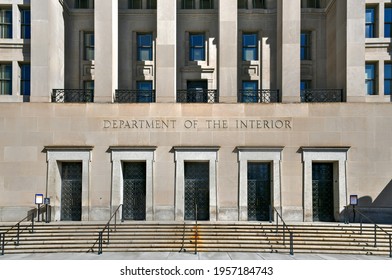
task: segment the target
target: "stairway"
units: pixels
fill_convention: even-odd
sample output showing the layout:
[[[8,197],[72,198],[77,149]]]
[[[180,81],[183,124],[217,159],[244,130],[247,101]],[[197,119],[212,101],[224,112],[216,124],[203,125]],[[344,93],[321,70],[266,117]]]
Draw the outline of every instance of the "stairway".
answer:
[[[107,231],[104,235],[103,252],[168,251],[178,251],[182,248],[188,252],[194,252],[197,240],[197,252],[270,252],[289,253],[289,237],[286,230],[286,239],[284,244],[282,234],[282,227],[276,232],[276,226],[269,223],[220,223],[205,222],[197,224],[193,223],[147,222],[126,222],[117,224],[116,229],[112,226],[110,232],[110,244],[106,242]],[[377,247],[374,247],[374,225],[364,225],[362,235],[358,224],[352,224],[348,225],[335,223],[326,224],[316,223],[298,223],[288,225],[293,234],[294,240],[294,253],[332,253],[389,255],[389,238],[379,230],[377,230]],[[5,237],[5,254],[22,253],[90,252],[97,253],[98,244],[91,250],[92,246],[96,243],[99,231],[104,227],[104,223],[75,223],[56,222],[48,224],[36,223],[33,234],[25,229],[20,235],[20,244],[16,247],[16,231],[12,230]],[[382,226],[392,234],[392,225]],[[0,226],[0,232],[4,232],[11,227]]]

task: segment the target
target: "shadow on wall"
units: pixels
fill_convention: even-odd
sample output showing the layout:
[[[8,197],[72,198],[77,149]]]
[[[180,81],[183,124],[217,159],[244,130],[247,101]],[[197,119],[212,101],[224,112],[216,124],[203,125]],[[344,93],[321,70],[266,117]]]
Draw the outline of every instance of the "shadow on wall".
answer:
[[[362,213],[367,216],[375,222],[377,223],[392,224],[392,180],[390,180],[381,193],[377,197],[373,202],[372,196],[363,196],[358,199],[358,204],[357,209]],[[354,219],[352,209],[350,206],[349,216],[350,218],[350,222],[356,222],[360,222],[361,217],[357,214],[354,221],[352,220]],[[363,217],[364,224],[369,222]]]

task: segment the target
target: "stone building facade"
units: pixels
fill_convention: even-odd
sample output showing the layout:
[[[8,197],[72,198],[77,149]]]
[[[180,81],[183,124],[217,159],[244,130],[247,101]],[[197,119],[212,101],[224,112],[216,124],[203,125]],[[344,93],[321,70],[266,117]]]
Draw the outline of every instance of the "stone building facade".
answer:
[[[265,221],[269,219],[269,206],[275,207],[287,221],[322,222],[340,221],[351,195],[358,195],[361,210],[379,222],[392,222],[392,109],[391,105],[392,71],[391,44],[392,2],[382,0],[122,0],[0,0],[0,221],[18,221],[34,207],[34,194],[39,193],[50,199],[53,221],[88,221],[107,220],[118,206],[122,205],[121,215],[127,220],[166,221],[200,220],[217,221]]]

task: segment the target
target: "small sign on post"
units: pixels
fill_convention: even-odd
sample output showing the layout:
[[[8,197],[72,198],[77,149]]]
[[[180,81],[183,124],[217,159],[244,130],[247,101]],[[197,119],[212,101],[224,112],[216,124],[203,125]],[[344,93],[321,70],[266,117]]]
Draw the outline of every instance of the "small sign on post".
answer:
[[[358,204],[358,195],[350,195],[350,204],[353,208],[353,222],[355,222],[356,215],[355,208]]]
[[[37,206],[37,214],[38,218],[37,220],[39,223],[40,219],[40,205],[44,203],[44,195],[42,194],[35,194],[35,203]]]

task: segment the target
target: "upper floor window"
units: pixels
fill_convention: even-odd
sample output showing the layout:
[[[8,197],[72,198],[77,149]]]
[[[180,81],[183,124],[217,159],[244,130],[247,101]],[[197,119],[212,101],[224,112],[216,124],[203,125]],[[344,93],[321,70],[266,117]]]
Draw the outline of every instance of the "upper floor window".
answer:
[[[93,9],[94,7],[94,0],[75,0],[75,8],[80,9]]]
[[[301,80],[300,83],[300,88],[301,92],[302,90],[306,90],[311,88],[311,80]]]
[[[0,38],[12,38],[12,9],[0,8]]]
[[[248,103],[257,103],[258,101],[258,81],[243,81],[242,84],[241,98],[241,102]]]
[[[265,0],[253,0],[252,3],[253,5],[253,9],[265,9]]]
[[[391,38],[392,32],[392,7],[385,7],[384,27],[384,37],[387,38]]]
[[[142,0],[129,0],[129,8],[132,9],[142,9]]]
[[[366,63],[365,70],[365,75],[366,93],[369,95],[375,95],[376,93],[376,78],[377,74],[376,65],[375,63]]]
[[[88,60],[90,61],[94,60],[94,44],[95,46],[94,39],[94,33],[92,32],[85,32],[84,35],[84,60]]]
[[[248,0],[238,0],[238,9],[247,9],[248,7]]]
[[[189,60],[192,61],[204,61],[205,59],[205,35],[202,33],[196,33],[192,34],[192,32],[189,36],[190,49],[189,52]]]
[[[375,36],[375,25],[376,21],[375,16],[376,16],[376,12],[375,8],[371,8],[367,7],[366,10],[366,18],[365,37],[368,38],[374,38]]]
[[[306,1],[301,1],[301,8],[318,8],[322,7],[320,5],[320,0],[304,0]]]
[[[181,0],[181,9],[213,9],[214,7],[214,0],[198,0],[200,1],[192,0]]]
[[[137,60],[140,61],[152,61],[152,50],[153,46],[152,39],[152,35],[151,33],[148,33],[144,34],[137,34]]]
[[[157,0],[147,0],[147,9],[157,9]]]
[[[311,60],[311,32],[303,32],[301,33],[300,48],[300,59],[303,60]]]
[[[153,88],[152,81],[137,81],[137,102],[140,103],[148,103],[153,102]]]
[[[387,95],[391,95],[392,89],[392,63],[390,62],[384,64],[384,94]]]
[[[10,64],[0,64],[0,95],[12,95],[12,65]]]
[[[21,90],[20,94],[23,95],[30,95],[30,81],[31,77],[30,64],[21,64],[20,66],[21,74],[21,78],[20,82],[21,84],[20,86]]]
[[[256,33],[244,33],[242,36],[242,59],[243,61],[247,61],[258,60],[258,38]]]
[[[22,9],[21,12],[21,38],[24,39],[30,39],[31,37],[31,14],[29,9]]]

